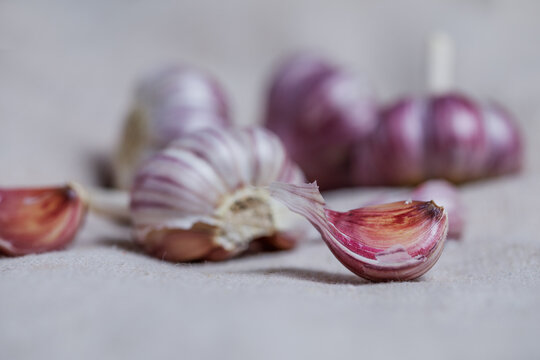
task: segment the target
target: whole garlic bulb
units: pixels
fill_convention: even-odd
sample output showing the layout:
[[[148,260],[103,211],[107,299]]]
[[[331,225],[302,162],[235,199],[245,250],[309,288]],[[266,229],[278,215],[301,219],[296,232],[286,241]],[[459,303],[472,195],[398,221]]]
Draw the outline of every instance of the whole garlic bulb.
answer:
[[[451,93],[427,98],[408,98],[402,99],[383,110],[376,129],[369,138],[359,139],[352,154],[351,167],[351,176],[355,185],[408,185],[417,184],[428,179],[439,178],[459,183],[516,172],[521,168],[523,154],[520,133],[516,122],[509,113],[499,105],[492,103],[480,104],[463,95]]]
[[[119,147],[116,153],[114,161],[114,177],[115,185],[120,188],[130,188],[135,170],[143,159],[166,146],[174,139],[205,128],[214,127],[229,127],[231,123],[229,116],[229,110],[224,92],[219,84],[212,78],[199,70],[185,66],[173,66],[150,75],[142,80],[135,94],[134,104],[125,125]]]
[[[280,136],[292,159],[298,163],[309,180],[316,180],[322,189],[332,188],[349,184],[349,158],[353,144],[360,139],[371,133],[376,124],[377,106],[373,89],[366,81],[318,57],[307,54],[301,54],[289,58],[280,65],[273,77],[269,93],[265,123],[267,127]]]
[[[151,255],[171,261],[219,260],[231,257],[247,249],[253,240],[264,239],[265,244],[280,248],[292,247],[295,238],[306,230],[307,223],[287,210],[284,206],[271,199],[267,187],[271,182],[300,183],[305,179],[301,171],[288,157],[279,139],[267,130],[256,128],[239,130],[207,129],[182,137],[146,161],[136,174],[130,204],[136,239]]]

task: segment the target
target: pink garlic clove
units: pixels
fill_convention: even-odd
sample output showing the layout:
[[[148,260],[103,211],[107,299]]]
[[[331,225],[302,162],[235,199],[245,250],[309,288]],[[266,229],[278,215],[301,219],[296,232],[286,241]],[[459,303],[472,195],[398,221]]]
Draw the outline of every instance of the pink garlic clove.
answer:
[[[85,197],[80,186],[73,184],[60,187],[0,189],[0,252],[14,256],[55,250],[63,248],[72,241],[84,219],[87,208]]]
[[[445,210],[432,201],[426,202],[410,201],[370,206],[345,212],[337,212],[326,208],[324,200],[320,194],[316,183],[300,185],[273,183],[269,186],[271,195],[293,211],[307,218],[320,233],[324,241],[339,261],[358,276],[374,281],[407,280],[418,278],[430,269],[441,255],[448,228],[448,217]]]

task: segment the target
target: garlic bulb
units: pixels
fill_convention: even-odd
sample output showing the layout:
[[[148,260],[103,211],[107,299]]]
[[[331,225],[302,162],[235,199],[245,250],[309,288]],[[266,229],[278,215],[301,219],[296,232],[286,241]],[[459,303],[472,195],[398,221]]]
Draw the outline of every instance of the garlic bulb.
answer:
[[[50,251],[60,249],[69,244],[75,236],[85,217],[87,207],[84,192],[78,184],[70,184],[65,186],[34,189],[26,188],[0,189],[0,253],[13,256]]]
[[[376,101],[372,88],[362,79],[316,56],[305,54],[301,54],[288,59],[280,65],[273,77],[268,99],[266,118],[266,126],[280,136],[292,159],[298,163],[309,180],[316,180],[323,189],[344,185],[349,182],[348,168],[350,149],[354,142],[370,133],[376,124]]]
[[[306,223],[295,217],[282,205],[271,199],[266,186],[273,181],[300,183],[304,178],[298,167],[289,160],[281,143],[277,137],[264,129],[253,128],[241,130],[229,130],[207,129],[182,137],[146,161],[137,172],[131,194],[131,208],[136,240],[152,255],[169,261],[219,260],[231,257],[247,249],[253,240],[264,239],[265,243],[280,248],[292,247],[294,241],[306,228]]]
[[[281,201],[291,210],[307,218],[318,231],[329,248],[340,262],[357,275],[373,281],[410,280],[421,276],[433,266],[441,255],[448,228],[448,218],[445,210],[433,202],[405,201],[381,205],[375,205],[344,212],[338,212],[326,208],[324,200],[320,194],[316,183],[299,185],[280,183],[271,183],[270,192],[273,197]]]
[[[224,92],[216,81],[201,71],[185,66],[176,66],[164,69],[143,79],[135,94],[134,105],[125,125],[121,141],[114,160],[114,175],[115,185],[120,188],[129,188],[136,168],[144,158],[163,148],[174,139],[199,130],[210,127],[230,127],[229,111]]]
[[[460,94],[444,94],[425,99],[409,98],[402,99],[382,111],[377,128],[368,139],[359,139],[353,151],[351,162],[351,177],[355,185],[407,185],[416,184],[430,178],[441,178],[457,183],[517,172],[521,167],[523,154],[520,135],[516,121],[499,105],[493,103],[479,104]]]

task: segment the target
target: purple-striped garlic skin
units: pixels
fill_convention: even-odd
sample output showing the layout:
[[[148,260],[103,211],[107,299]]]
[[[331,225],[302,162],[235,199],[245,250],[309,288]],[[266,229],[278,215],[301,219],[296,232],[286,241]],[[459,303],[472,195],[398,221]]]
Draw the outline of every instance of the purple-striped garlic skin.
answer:
[[[125,125],[122,139],[115,158],[115,183],[118,188],[130,188],[135,169],[143,159],[168,145],[171,141],[191,133],[207,128],[226,128],[231,126],[228,106],[225,94],[221,87],[212,77],[197,69],[186,66],[173,66],[162,69],[142,80],[135,93],[134,105]]]
[[[274,76],[268,100],[265,125],[280,136],[292,159],[296,161],[305,173],[308,179],[316,179],[323,189],[349,185],[349,159],[351,146],[358,139],[364,137],[372,131],[376,123],[376,102],[372,88],[362,79],[335,66],[318,57],[304,54],[294,57],[283,63]]]
[[[428,99],[414,98],[404,98],[381,111],[378,125],[369,137],[359,139],[352,150],[350,174],[353,185],[414,185],[426,180],[441,178],[455,183],[459,183],[516,172],[521,168],[523,154],[521,136],[516,121],[500,106],[493,103],[478,103],[460,94],[451,94],[432,96]]]
[[[279,183],[271,183],[270,188],[271,195],[282,202],[292,211],[304,216],[316,228],[331,251],[344,266],[359,276],[373,281],[410,280],[420,277],[434,265],[441,255],[448,228],[448,218],[444,209],[438,206],[434,202],[404,201],[387,204],[369,206],[345,212],[336,212],[325,207],[325,202],[318,190],[316,183],[299,185]]]
[[[85,196],[82,189],[77,184],[69,184],[64,186],[40,188],[28,188],[0,189],[0,253],[15,256],[38,253],[62,249],[72,242],[85,218],[87,207]]]
[[[283,206],[270,198],[267,186],[272,182],[300,183],[304,181],[303,173],[288,157],[279,139],[269,131],[260,127],[240,130],[207,129],[187,135],[176,141],[147,160],[138,170],[131,193],[131,208],[136,240],[153,256],[171,261],[222,260],[246,251],[253,241],[263,239],[265,243],[280,248],[289,248],[294,244],[294,240],[304,232],[306,223],[295,217]]]

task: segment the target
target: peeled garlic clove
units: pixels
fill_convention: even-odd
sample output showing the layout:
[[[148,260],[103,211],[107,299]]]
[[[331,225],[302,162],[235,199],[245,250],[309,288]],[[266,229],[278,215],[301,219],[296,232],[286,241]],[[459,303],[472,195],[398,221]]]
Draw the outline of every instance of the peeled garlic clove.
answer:
[[[318,57],[305,55],[296,57],[284,63],[273,80],[268,102],[266,126],[276,132],[283,141],[292,159],[298,163],[309,179],[318,181],[322,189],[349,185],[349,176],[348,172],[350,149],[354,141],[369,134],[376,124],[376,103],[373,90],[366,81]]]
[[[172,66],[149,76],[142,81],[136,92],[134,103],[131,113],[126,122],[120,145],[115,156],[115,184],[121,188],[130,188],[135,169],[141,161],[157,151],[163,148],[175,139],[205,128],[214,127],[229,127],[231,124],[228,107],[224,92],[216,81],[206,74],[196,69],[185,66]]]
[[[82,223],[86,213],[86,204],[85,197],[79,185],[70,184],[63,187],[0,189],[0,252],[9,255],[22,255],[50,251],[63,248],[72,241]]]
[[[265,239],[279,249],[291,247],[282,238],[306,229],[306,224],[288,211],[279,203],[270,198],[266,185],[273,181],[299,183],[305,181],[302,172],[287,156],[279,139],[269,131],[258,128],[240,130],[207,129],[185,136],[147,160],[137,172],[131,194],[131,207],[136,239],[148,252],[156,257],[172,261],[211,260],[223,260],[247,250],[254,239]]]
[[[272,196],[283,203],[291,210],[307,218],[320,233],[324,241],[339,261],[357,275],[373,281],[408,280],[418,278],[430,269],[440,257],[448,228],[448,218],[444,209],[436,205],[433,201],[427,202],[410,201],[370,206],[345,212],[337,212],[326,208],[324,200],[320,194],[316,183],[299,185],[279,183],[272,183],[269,187]]]

